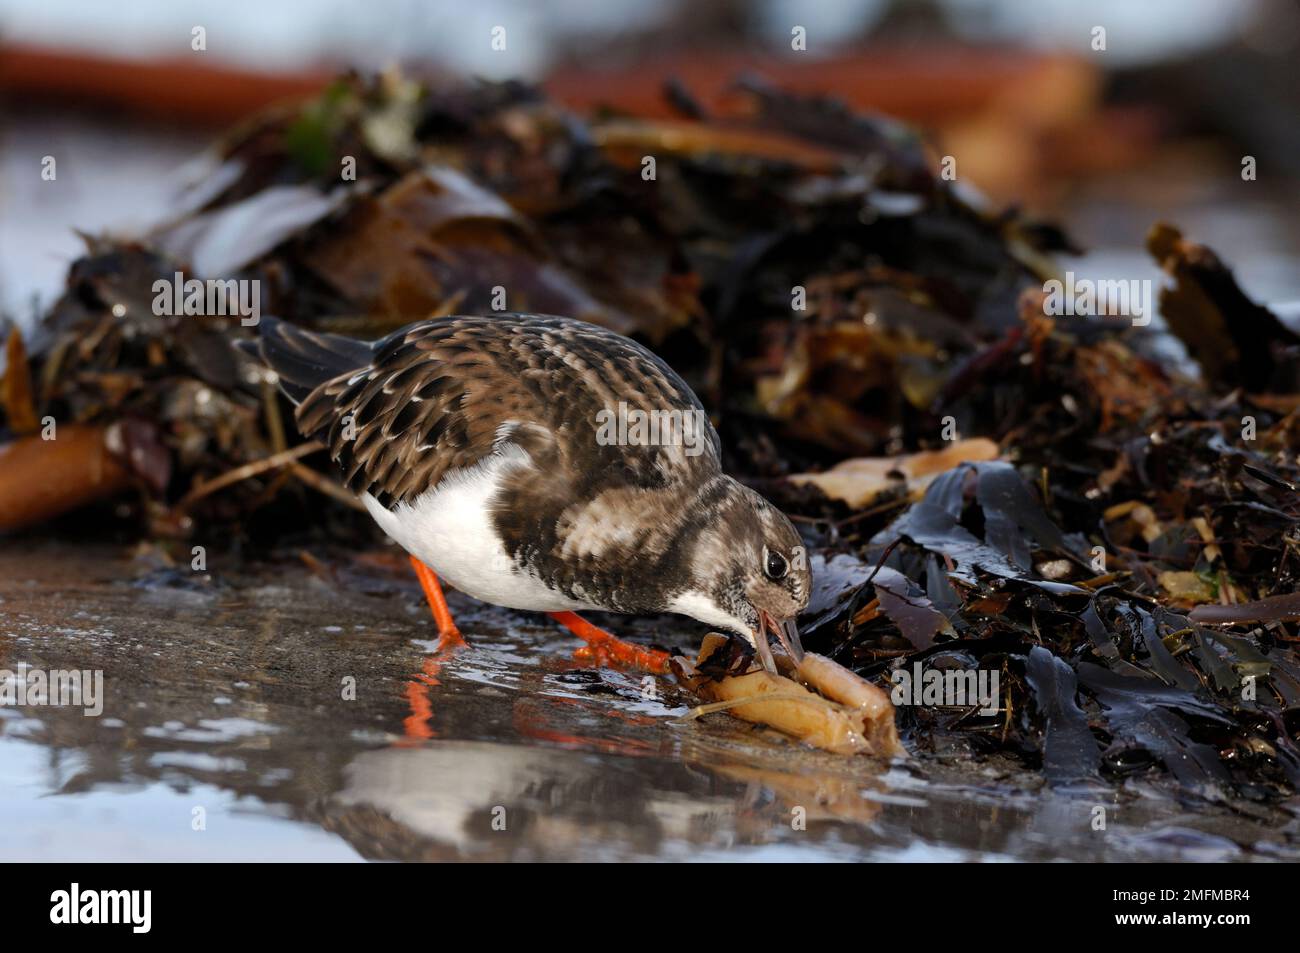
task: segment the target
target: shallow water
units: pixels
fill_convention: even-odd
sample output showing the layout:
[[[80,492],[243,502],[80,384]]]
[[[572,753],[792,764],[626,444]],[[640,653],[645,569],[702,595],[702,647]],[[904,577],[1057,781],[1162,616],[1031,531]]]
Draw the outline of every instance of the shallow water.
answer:
[[[0,550],[0,671],[71,669],[103,672],[102,714],[43,703],[0,707],[0,859],[621,860],[1243,860],[1300,857],[1300,823],[1284,808],[1178,802],[1150,781],[1064,792],[1043,790],[1035,774],[1003,760],[977,762],[959,753],[885,764],[812,752],[721,715],[685,720],[691,701],[666,682],[586,666],[570,658],[578,643],[544,617],[510,613],[449,596],[471,647],[444,658],[431,654],[434,630],[415,581],[393,554],[329,560],[314,570],[292,558],[269,564],[231,565],[214,555],[206,572],[161,568],[156,552],[9,541]],[[623,634],[689,648],[699,643],[698,625],[666,619],[613,621]]]

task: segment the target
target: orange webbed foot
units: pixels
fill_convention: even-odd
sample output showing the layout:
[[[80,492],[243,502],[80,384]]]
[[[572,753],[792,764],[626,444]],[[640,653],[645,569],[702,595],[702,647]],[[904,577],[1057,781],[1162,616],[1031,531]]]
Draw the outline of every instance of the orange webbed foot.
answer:
[[[581,618],[573,612],[550,613],[551,617],[574,633],[588,644],[575,652],[575,658],[609,667],[630,668],[658,675],[668,674],[670,653],[635,645],[620,639]]]

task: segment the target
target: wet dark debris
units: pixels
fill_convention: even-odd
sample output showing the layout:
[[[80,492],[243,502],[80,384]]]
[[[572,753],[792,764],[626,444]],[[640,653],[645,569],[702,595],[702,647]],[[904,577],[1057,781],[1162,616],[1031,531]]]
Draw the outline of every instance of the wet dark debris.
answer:
[[[885,685],[902,668],[998,672],[1000,711],[902,706],[898,720],[913,751],[1013,755],[1055,783],[1165,775],[1191,796],[1287,799],[1300,781],[1300,668],[1297,664],[1299,337],[1238,286],[1221,258],[1164,223],[1152,228],[1148,249],[1170,277],[1159,310],[1200,369],[1195,377],[1158,361],[1157,332],[1116,316],[1053,318],[1043,312],[1043,283],[1058,272],[1050,254],[1073,246],[1059,227],[983,206],[939,177],[918,136],[896,124],[749,82],[736,90],[750,104],[745,119],[707,118],[680,85],[670,91],[683,120],[575,116],[522,83],[433,86],[388,74],[372,80],[344,76],[315,102],[263,115],[223,140],[178,216],[133,243],[91,236],[60,297],[28,340],[9,332],[0,429],[8,461],[0,478],[0,529],[69,534],[97,521],[124,535],[166,541],[182,561],[192,540],[217,532],[237,548],[290,539],[351,539],[374,530],[346,502],[314,447],[298,443],[285,404],[230,344],[248,332],[234,315],[155,315],[153,282],[181,275],[259,280],[262,311],[325,330],[375,337],[420,316],[493,310],[494,288],[508,288],[510,309],[570,314],[636,336],[651,345],[696,387],[722,433],[729,469],[771,496],[798,521],[811,550],[818,590],[804,620],[805,643]],[[849,457],[892,458],[945,446],[945,430],[994,442],[998,452],[916,480],[892,471],[854,507],[788,475],[822,472]],[[39,443],[47,417],[85,439]],[[72,527],[59,513],[89,504]]]

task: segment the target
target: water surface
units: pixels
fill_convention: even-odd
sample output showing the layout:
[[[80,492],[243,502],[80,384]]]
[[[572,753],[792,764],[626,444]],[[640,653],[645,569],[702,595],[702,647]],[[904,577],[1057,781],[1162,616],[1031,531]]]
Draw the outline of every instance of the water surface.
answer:
[[[38,704],[0,708],[0,860],[299,860],[1241,860],[1300,857],[1298,821],[1282,807],[1178,801],[1152,780],[1066,791],[1045,791],[1035,773],[1005,759],[977,760],[960,750],[890,764],[818,753],[720,715],[686,721],[691,701],[668,682],[588,667],[570,657],[578,643],[545,618],[484,607],[454,593],[448,598],[472,647],[444,658],[432,652],[434,629],[416,583],[392,552],[326,558],[313,569],[291,555],[274,562],[244,565],[213,555],[206,573],[164,565],[156,550],[9,541],[0,550],[0,671],[29,668],[103,671],[103,713]],[[614,620],[624,634],[690,649],[703,631],[686,620]]]

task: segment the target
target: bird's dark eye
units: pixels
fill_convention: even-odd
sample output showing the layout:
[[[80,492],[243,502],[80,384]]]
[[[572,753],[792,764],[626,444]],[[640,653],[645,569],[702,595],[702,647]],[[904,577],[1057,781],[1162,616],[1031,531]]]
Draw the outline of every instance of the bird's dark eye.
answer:
[[[786,558],[779,553],[772,551],[768,551],[766,556],[765,565],[765,573],[770,579],[778,580],[784,577],[788,570],[788,564]]]

